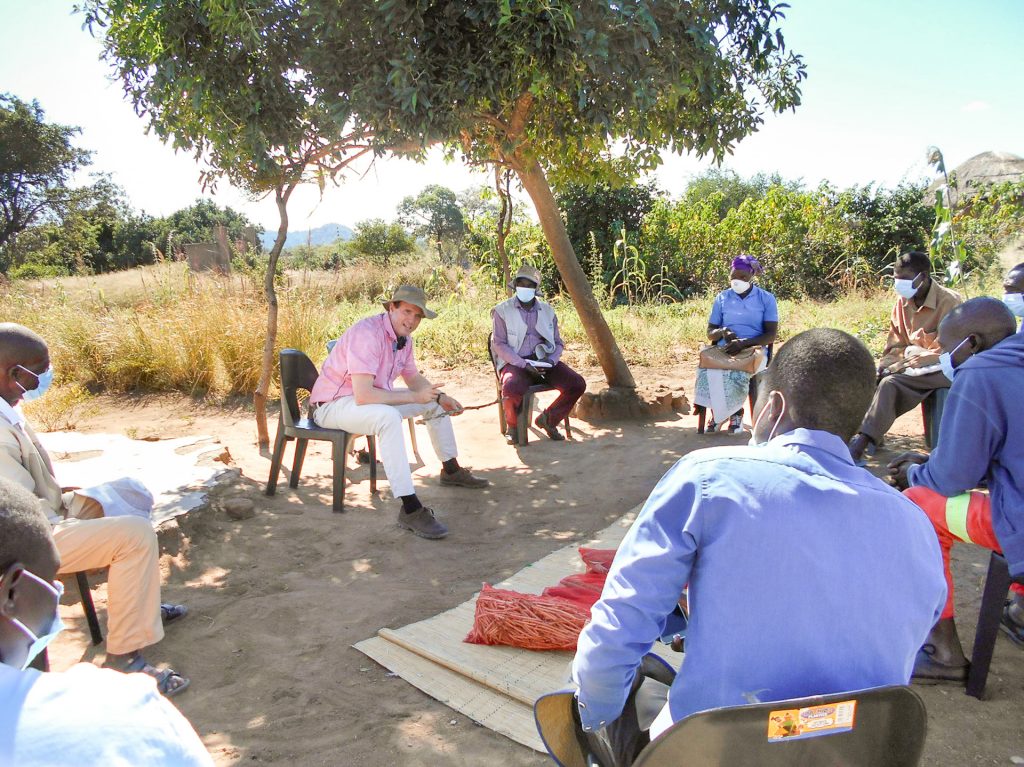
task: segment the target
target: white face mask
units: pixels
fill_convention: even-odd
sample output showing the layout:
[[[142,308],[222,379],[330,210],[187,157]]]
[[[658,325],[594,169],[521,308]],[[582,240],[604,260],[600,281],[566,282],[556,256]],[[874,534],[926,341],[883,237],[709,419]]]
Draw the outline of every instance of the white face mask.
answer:
[[[913,298],[920,286],[915,284],[920,276],[920,273],[912,279],[894,279],[894,290],[902,297],[908,300]]]
[[[951,383],[953,381],[956,370],[952,358],[956,351],[967,342],[969,337],[965,337],[951,352],[945,352],[939,355],[939,362],[942,372]]]
[[[523,303],[529,303],[533,301],[536,295],[536,289],[528,287],[516,287],[515,290],[518,300]]]
[[[761,444],[766,444],[773,439],[786,409],[786,405],[785,396],[778,390],[772,392],[769,398],[769,403],[766,404],[756,418],[752,428],[751,437],[747,444],[750,446],[757,446]],[[781,409],[778,417],[770,432],[767,440],[763,443],[758,443],[756,437],[758,427],[762,418],[767,411],[771,400],[777,393],[781,400]]]
[[[23,570],[20,577],[26,577],[34,581],[48,591],[53,601],[53,618],[44,633],[37,635],[20,620],[12,617],[8,618],[12,624],[24,634],[29,641],[29,647],[21,667],[24,671],[38,655],[43,652],[63,629],[64,625],[59,613],[59,602],[63,592],[63,584],[59,582],[55,584],[50,584],[27,570]]]
[[[1002,299],[1004,303],[1016,317],[1024,318],[1024,294],[1020,293],[1005,293]]]
[[[747,281],[736,279],[730,280],[731,289],[736,293],[741,295],[746,292],[751,288],[751,283]]]

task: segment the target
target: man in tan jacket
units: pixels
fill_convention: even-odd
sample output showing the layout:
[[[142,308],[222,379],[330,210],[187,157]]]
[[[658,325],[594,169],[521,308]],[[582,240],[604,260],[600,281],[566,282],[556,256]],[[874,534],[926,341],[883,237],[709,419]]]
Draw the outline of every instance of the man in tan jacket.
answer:
[[[926,253],[910,250],[897,258],[894,270],[894,288],[899,295],[891,314],[889,335],[883,355],[877,363],[879,382],[871,405],[857,433],[848,446],[855,461],[860,461],[865,451],[879,444],[898,416],[914,408],[936,389],[949,388],[950,382],[939,369],[938,324],[963,300],[959,294],[940,285],[930,277],[931,263]]]
[[[61,558],[60,575],[87,570],[108,568],[108,663],[127,672],[144,672],[156,678],[160,692],[170,696],[185,689],[189,680],[170,669],[158,670],[144,660],[140,650],[163,639],[163,622],[183,617],[186,607],[160,603],[159,551],[156,536],[148,516],[153,500],[144,487],[132,480],[121,480],[85,490],[65,490],[56,482],[50,458],[16,406],[22,400],[40,397],[53,376],[46,341],[29,329],[15,323],[0,323],[0,476],[34,493],[54,527],[53,534]]]

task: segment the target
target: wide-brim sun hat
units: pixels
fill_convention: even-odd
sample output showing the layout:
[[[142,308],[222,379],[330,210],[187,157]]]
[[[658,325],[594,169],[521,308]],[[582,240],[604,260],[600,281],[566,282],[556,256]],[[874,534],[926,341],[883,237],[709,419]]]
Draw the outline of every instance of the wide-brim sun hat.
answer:
[[[514,289],[516,281],[521,278],[529,279],[535,286],[539,288],[541,283],[541,275],[538,269],[531,264],[527,263],[523,263],[519,268],[514,276],[510,280],[509,288]]]
[[[391,298],[382,303],[383,309],[388,310],[392,302],[405,302],[416,306],[422,310],[425,318],[430,319],[436,318],[437,314],[426,307],[425,293],[421,288],[411,285],[404,284],[398,287],[394,292]]]

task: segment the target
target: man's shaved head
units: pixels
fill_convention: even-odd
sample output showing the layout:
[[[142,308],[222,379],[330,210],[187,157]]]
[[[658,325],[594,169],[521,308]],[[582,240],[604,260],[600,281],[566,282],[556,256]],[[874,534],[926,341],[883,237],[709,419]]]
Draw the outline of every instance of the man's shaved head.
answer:
[[[28,569],[47,581],[54,577],[59,563],[59,558],[52,535],[51,525],[41,509],[39,499],[21,487],[7,480],[0,480],[0,573],[18,561]]]
[[[774,357],[765,374],[759,388],[759,403],[773,390],[781,392],[785,397],[786,409],[793,427],[828,431],[848,441],[858,428],[871,402],[875,387],[875,364],[871,353],[863,343],[841,330],[819,328],[802,332],[785,343]]]
[[[1002,301],[991,297],[979,297],[968,300],[954,308],[940,323],[938,340],[943,349],[951,351],[952,347],[968,336],[974,336],[976,340],[973,351],[976,353],[990,348],[1014,333],[1016,329],[1015,317]]]
[[[16,323],[0,323],[0,368],[5,368],[35,360],[48,355],[47,343],[37,334],[28,328]]]

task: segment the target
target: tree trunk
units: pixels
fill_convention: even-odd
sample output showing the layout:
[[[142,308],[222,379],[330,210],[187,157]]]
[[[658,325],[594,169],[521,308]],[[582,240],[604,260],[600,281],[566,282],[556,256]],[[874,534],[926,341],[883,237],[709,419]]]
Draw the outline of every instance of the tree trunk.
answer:
[[[287,201],[295,187],[294,182],[286,187],[278,187],[275,194],[280,220],[277,236],[270,252],[264,283],[264,290],[267,302],[267,328],[263,351],[260,376],[256,392],[253,397],[258,436],[258,445],[261,450],[269,447],[269,438],[266,409],[267,398],[273,370],[277,331],[278,307],[275,285],[276,266],[287,236],[288,228]]]
[[[635,388],[634,380],[595,298],[592,289],[576,256],[542,167],[537,161],[532,160],[516,166],[516,171],[523,186],[533,202],[555,262],[571,297],[609,385],[616,388]]]
[[[502,286],[510,296],[514,291],[510,284],[511,275],[509,262],[506,247],[506,239],[511,227],[513,209],[508,187],[508,172],[495,165],[494,169],[495,179],[495,188],[501,202],[501,207],[497,221],[497,229],[496,246],[500,262],[501,270]]]

